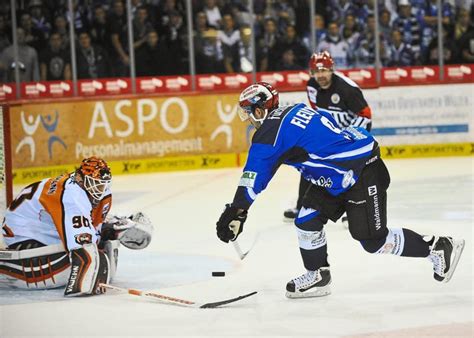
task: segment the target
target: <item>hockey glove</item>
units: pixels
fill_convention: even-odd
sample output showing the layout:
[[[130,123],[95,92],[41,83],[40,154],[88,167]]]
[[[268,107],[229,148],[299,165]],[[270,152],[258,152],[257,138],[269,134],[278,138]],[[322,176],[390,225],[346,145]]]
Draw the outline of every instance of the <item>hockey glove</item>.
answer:
[[[135,226],[127,228],[125,230],[119,233],[118,238],[121,244],[130,249],[136,250],[143,249],[147,247],[151,241],[154,228],[149,218],[141,212],[138,212],[130,216],[130,220]]]
[[[102,226],[101,235],[103,241],[118,239],[122,245],[130,249],[142,249],[148,246],[151,240],[154,228],[148,217],[141,212],[138,212],[128,217],[121,217],[113,216],[107,219]]]
[[[234,207],[229,204],[226,204],[224,212],[221,215],[217,223],[216,229],[218,238],[227,244],[230,241],[235,241],[240,234],[243,230],[243,226],[246,220],[247,216],[247,210],[242,210]]]

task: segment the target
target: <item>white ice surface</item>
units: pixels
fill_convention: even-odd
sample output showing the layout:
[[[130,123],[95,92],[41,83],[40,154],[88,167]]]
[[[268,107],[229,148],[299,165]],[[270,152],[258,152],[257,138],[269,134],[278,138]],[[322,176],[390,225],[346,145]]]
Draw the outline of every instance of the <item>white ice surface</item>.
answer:
[[[179,307],[124,294],[71,299],[63,299],[62,290],[40,291],[13,291],[0,287],[0,337],[25,336],[249,336],[300,336],[403,335],[407,336],[434,335],[473,336],[473,157],[386,161],[393,180],[388,194],[389,226],[409,228],[422,234],[449,235],[466,240],[466,248],[452,280],[447,284],[437,283],[432,276],[432,265],[426,260],[367,254],[342,225],[330,223],[326,226],[333,284],[331,296],[321,298],[289,300],[283,296],[286,282],[303,272],[294,226],[282,222],[282,213],[296,198],[298,174],[289,168],[282,167],[268,187],[252,207],[240,241],[245,251],[258,233],[258,239],[247,257],[240,262],[232,246],[221,242],[215,237],[215,224],[226,202],[231,202],[241,171],[236,169],[124,176],[114,177],[114,213],[121,214],[140,210],[149,215],[156,227],[154,238],[149,247],[141,252],[121,248],[116,285],[155,291],[200,302],[216,301],[257,290],[256,296],[219,309],[196,309]],[[211,271],[226,271],[226,277],[211,277]]]

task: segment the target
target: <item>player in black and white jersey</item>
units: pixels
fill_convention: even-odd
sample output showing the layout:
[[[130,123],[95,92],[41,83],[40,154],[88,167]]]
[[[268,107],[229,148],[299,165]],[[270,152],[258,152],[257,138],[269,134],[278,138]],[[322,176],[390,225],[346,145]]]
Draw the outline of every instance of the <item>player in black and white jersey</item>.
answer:
[[[330,113],[337,123],[339,128],[356,127],[361,127],[369,131],[371,130],[371,110],[363,95],[362,91],[356,83],[339,72],[334,71],[334,62],[329,52],[325,51],[320,53],[314,53],[311,57],[309,63],[309,71],[311,76],[307,84],[307,93],[310,104],[313,109],[321,108]],[[285,221],[292,222],[296,217],[301,206],[302,198],[308,186],[308,182],[301,177],[300,181],[298,202],[296,208],[289,209],[284,212],[284,217]]]

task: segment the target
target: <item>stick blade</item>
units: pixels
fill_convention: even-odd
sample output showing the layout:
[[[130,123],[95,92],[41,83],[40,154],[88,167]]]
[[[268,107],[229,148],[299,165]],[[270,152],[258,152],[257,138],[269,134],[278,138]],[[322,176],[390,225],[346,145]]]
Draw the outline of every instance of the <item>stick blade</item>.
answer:
[[[201,305],[200,308],[215,308],[224,305],[236,302],[246,298],[254,295],[257,294],[257,291],[255,291],[250,293],[233,298],[221,301],[208,303]]]

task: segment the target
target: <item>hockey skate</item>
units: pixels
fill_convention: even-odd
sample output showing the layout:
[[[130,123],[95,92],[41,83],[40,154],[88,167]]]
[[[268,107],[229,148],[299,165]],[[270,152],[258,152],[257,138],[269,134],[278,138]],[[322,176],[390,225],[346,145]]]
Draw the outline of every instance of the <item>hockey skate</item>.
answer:
[[[324,267],[314,271],[310,271],[294,279],[287,283],[286,290],[286,297],[291,298],[296,298],[319,297],[329,295],[331,292],[330,288],[331,278],[330,271],[328,267]]]
[[[465,245],[465,241],[463,240],[456,241],[449,237],[435,237],[428,259],[433,263],[434,275],[435,280],[446,283],[450,280],[455,270]]]
[[[285,217],[283,218],[284,222],[294,222],[294,221],[298,215],[299,211],[299,209],[295,208],[292,208],[285,210],[283,216]]]

